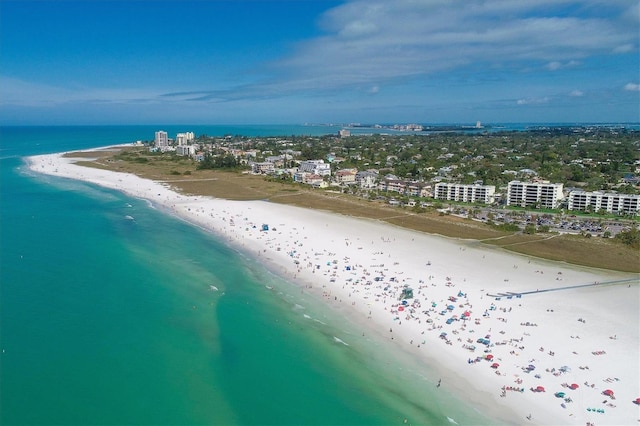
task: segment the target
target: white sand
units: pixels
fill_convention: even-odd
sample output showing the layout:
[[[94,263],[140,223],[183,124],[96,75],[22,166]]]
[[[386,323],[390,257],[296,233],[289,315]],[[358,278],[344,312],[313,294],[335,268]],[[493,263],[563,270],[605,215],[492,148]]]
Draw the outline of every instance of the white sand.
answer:
[[[442,387],[453,391],[493,416],[513,423],[540,424],[613,425],[634,424],[640,421],[640,406],[632,402],[640,397],[640,289],[638,275],[595,270],[516,255],[475,243],[412,232],[386,224],[258,201],[238,202],[177,194],[165,185],[131,175],[78,166],[60,154],[29,157],[29,167],[36,172],[91,182],[149,200],[183,218],[223,237],[229,243],[253,255],[345,315],[365,332],[383,336],[393,347],[437,363],[443,379]],[[497,298],[490,295],[525,292],[627,279],[624,283],[569,289]],[[400,294],[404,286],[412,287],[415,297],[401,308]],[[491,340],[489,347],[476,341],[485,337]],[[609,389],[615,393],[612,398],[602,393]],[[261,231],[262,224],[269,224],[270,231]],[[530,390],[543,385],[544,393]],[[553,395],[562,391],[569,400]],[[574,383],[580,386],[574,390],[567,386]],[[534,371],[526,371],[528,365],[536,366]],[[492,361],[481,358],[491,354]]]

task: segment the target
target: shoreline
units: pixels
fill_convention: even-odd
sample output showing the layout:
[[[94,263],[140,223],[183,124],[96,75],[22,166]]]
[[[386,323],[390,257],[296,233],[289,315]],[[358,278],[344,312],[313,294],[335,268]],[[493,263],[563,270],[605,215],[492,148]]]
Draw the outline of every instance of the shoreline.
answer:
[[[632,402],[640,396],[638,356],[640,342],[638,274],[603,271],[533,258],[481,246],[468,241],[417,233],[377,222],[260,201],[232,201],[176,194],[166,185],[126,174],[78,166],[60,153],[27,158],[29,168],[34,172],[90,182],[148,200],[167,212],[225,239],[225,243],[235,246],[338,312],[342,312],[365,333],[377,334],[380,340],[443,373],[444,386],[490,416],[508,423],[555,424],[629,424],[640,419],[640,407]],[[629,283],[548,291],[554,288],[615,280],[630,279]],[[413,298],[398,299],[406,285],[413,290]],[[601,393],[606,390],[614,391],[614,399]],[[488,336],[489,346],[476,341]],[[269,231],[262,231],[262,224],[269,224]],[[542,385],[545,391],[530,391]],[[564,391],[564,398],[553,395]]]

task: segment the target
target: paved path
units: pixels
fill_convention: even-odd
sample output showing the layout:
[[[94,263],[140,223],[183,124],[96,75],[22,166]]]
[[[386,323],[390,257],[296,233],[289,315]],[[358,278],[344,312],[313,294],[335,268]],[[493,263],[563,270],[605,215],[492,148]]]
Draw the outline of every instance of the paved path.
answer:
[[[524,295],[531,294],[543,293],[548,292],[565,290],[586,287],[590,287],[608,285],[616,284],[629,283],[637,284],[640,282],[638,278],[628,278],[630,279],[625,279],[584,284],[580,284],[576,285],[559,287],[544,289],[538,289],[529,291],[517,292],[509,292],[494,294],[488,294],[488,296],[497,298],[502,297],[520,297]]]

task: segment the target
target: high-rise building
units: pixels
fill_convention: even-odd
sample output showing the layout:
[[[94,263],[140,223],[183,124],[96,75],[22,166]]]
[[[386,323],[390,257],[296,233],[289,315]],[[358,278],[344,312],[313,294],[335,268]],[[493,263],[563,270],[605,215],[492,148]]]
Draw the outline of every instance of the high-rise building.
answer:
[[[168,135],[166,131],[159,130],[161,131],[155,131],[155,140],[154,138],[155,146],[156,148],[160,148],[167,147],[168,145]]]
[[[178,133],[176,136],[176,144],[179,146],[187,145],[193,142],[195,138],[195,136],[193,132],[187,132],[183,133]]]

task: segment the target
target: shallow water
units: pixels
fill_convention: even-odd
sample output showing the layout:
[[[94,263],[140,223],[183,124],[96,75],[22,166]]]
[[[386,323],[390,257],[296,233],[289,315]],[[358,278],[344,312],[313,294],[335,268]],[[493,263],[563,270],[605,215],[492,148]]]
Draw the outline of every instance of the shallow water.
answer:
[[[345,323],[328,308],[300,292],[296,286],[271,273],[253,259],[222,244],[215,237],[151,207],[148,202],[83,183],[31,174],[18,156],[139,140],[140,127],[113,131],[102,128],[30,128],[22,133],[1,131],[4,157],[0,161],[0,249],[0,345],[3,351],[0,366],[0,423],[9,424],[402,424],[405,418],[412,424],[443,424],[449,416],[461,424],[478,423],[480,418],[454,396],[434,390],[432,374],[426,366],[414,365],[406,355],[393,353],[378,341],[360,339],[355,327]]]

